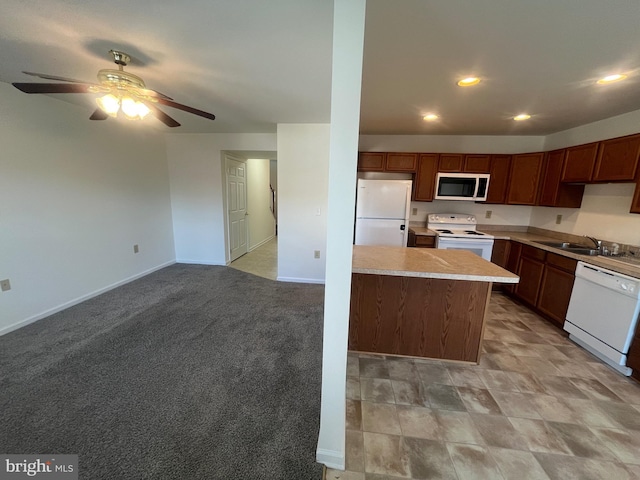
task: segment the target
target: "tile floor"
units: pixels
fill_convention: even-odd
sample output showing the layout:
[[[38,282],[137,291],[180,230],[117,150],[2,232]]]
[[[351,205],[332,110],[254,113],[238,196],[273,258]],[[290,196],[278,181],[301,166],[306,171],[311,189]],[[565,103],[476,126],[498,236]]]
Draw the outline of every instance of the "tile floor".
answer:
[[[640,478],[640,385],[622,376],[573,343],[558,329],[502,294],[493,293],[485,334],[484,352],[478,365],[349,353],[347,389],[346,471],[326,470],[326,480],[457,479],[617,479]]]
[[[259,276],[273,280],[277,280],[277,237],[274,237],[273,239],[261,246],[246,254],[229,264],[229,267]]]

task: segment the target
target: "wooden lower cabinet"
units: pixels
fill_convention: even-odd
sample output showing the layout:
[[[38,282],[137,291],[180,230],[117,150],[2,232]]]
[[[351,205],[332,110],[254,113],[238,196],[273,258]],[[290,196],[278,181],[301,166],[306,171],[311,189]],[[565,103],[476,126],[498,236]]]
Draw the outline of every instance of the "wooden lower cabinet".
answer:
[[[629,352],[627,356],[627,366],[633,369],[632,377],[640,381],[640,328],[637,328],[634,337],[630,346]]]
[[[349,350],[475,362],[479,359],[485,315],[490,296],[491,282],[438,279],[416,277],[362,274],[353,273],[352,278],[349,335]]]
[[[535,306],[537,299],[544,269],[544,262],[539,260],[534,259],[527,257],[521,257],[517,273],[520,278],[520,281],[517,285],[515,291],[515,296],[529,305]]]
[[[410,233],[408,247],[429,248],[435,248],[436,237],[434,236],[417,235],[413,234],[413,242],[411,236],[411,231]]]
[[[522,244],[518,242],[511,242],[510,240],[509,251],[505,268],[509,271],[517,274],[518,266],[519,261],[522,247]],[[508,284],[504,286],[504,290],[508,293],[513,294],[517,285],[518,284]]]
[[[507,268],[507,264],[509,257],[510,245],[510,241],[506,240],[496,239],[494,242],[492,251],[491,262],[504,268]]]
[[[563,327],[575,279],[576,260],[527,245],[523,245],[518,242],[511,242],[511,252],[506,268],[512,271],[513,265],[517,260],[517,273],[520,277],[520,283],[514,288],[505,290],[510,294],[522,301],[560,328]]]
[[[564,324],[575,277],[573,273],[569,273],[554,266],[546,265],[544,271],[537,304],[538,309],[542,312],[558,326],[562,328]]]

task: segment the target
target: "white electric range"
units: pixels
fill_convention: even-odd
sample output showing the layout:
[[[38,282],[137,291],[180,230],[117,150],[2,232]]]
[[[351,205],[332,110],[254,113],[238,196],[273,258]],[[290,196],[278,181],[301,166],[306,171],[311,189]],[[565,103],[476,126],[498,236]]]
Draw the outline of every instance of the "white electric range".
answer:
[[[465,214],[454,214],[442,213],[440,214],[429,214],[427,220],[427,228],[436,231],[436,248],[443,249],[450,249],[467,250],[477,254],[486,260],[490,261],[492,253],[494,236],[476,231],[477,223],[475,215]]]

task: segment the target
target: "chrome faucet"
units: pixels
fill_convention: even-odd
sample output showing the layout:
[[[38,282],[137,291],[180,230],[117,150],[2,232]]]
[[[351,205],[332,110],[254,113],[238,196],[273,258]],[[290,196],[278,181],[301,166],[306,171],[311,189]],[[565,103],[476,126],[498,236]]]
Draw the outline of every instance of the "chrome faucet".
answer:
[[[592,241],[596,247],[598,251],[599,254],[602,254],[602,241],[590,236],[584,235],[584,237]]]

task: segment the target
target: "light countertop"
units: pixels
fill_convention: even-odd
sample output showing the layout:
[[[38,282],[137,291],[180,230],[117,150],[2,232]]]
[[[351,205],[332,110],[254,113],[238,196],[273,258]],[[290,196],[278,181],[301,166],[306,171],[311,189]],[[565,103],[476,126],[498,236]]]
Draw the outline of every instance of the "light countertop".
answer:
[[[493,235],[495,239],[511,240],[535,247],[543,250],[597,266],[640,279],[640,267],[620,262],[614,258],[610,258],[606,256],[594,256],[582,255],[564,251],[556,248],[537,243],[537,241],[558,241],[557,238],[534,233],[515,231],[485,230],[485,232]]]
[[[419,248],[412,248],[381,246],[368,246],[354,245],[353,250],[353,273],[401,276],[470,281],[492,282],[499,283],[518,283],[518,276],[486,260],[471,252],[460,250],[450,250]]]
[[[537,241],[558,241],[559,238],[542,234],[516,230],[497,230],[479,227],[479,231],[493,235],[495,240],[513,240],[525,244],[553,253],[614,271],[640,279],[640,267],[638,266],[627,264],[606,256],[591,256],[572,253],[537,243]],[[425,227],[419,227],[413,226],[409,228],[417,235],[435,236],[436,232]]]

